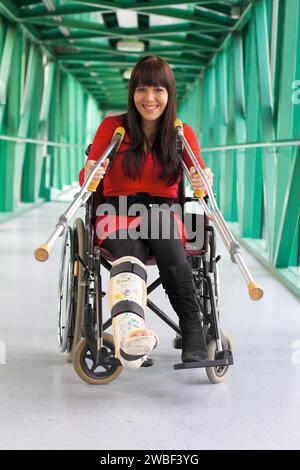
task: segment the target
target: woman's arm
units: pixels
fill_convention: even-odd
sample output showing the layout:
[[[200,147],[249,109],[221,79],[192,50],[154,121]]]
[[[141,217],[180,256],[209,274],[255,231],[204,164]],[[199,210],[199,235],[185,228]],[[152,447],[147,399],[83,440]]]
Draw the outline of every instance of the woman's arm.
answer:
[[[184,135],[190,146],[199,164],[204,171],[206,178],[211,187],[213,184],[213,174],[210,168],[205,167],[205,165],[202,159],[199,145],[198,140],[194,131],[192,127],[188,125],[184,125],[183,132],[184,130]],[[187,166],[190,171],[191,184],[194,190],[205,189],[204,184],[200,175],[198,175],[197,171],[192,162],[185,148],[183,154],[183,159]]]
[[[106,117],[99,126],[96,133],[87,159],[84,167],[80,170],[79,177],[79,182],[80,186],[82,186],[87,176],[92,170],[96,162],[108,146],[110,144],[113,133],[116,127],[118,127],[119,123],[115,118],[111,117]],[[95,175],[93,181],[103,178],[107,166],[110,160],[106,159],[101,166]]]

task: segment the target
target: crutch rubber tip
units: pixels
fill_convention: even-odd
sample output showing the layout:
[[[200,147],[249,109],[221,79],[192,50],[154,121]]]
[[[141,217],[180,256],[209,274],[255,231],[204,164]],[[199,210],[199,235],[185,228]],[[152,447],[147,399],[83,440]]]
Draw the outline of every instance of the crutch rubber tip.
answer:
[[[250,298],[253,300],[260,300],[263,296],[263,290],[261,287],[260,288],[256,282],[252,281],[253,282],[249,282],[248,286],[248,290]]]
[[[42,262],[47,261],[48,257],[49,259],[50,252],[49,245],[47,244],[43,244],[45,245],[42,245],[38,248],[35,250],[34,255],[36,260]]]

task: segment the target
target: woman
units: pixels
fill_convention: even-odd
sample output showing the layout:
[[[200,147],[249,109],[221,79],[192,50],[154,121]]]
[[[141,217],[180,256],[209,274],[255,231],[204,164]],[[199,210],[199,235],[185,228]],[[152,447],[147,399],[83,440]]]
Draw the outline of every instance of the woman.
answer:
[[[123,115],[107,117],[100,125],[95,136],[88,159],[80,175],[81,184],[93,168],[96,161],[109,144],[116,127],[123,126],[127,132],[118,152],[109,166],[109,159],[105,160],[95,175],[93,180],[103,179],[103,193],[106,203],[110,203],[116,211],[116,215],[100,215],[96,222],[97,243],[110,251],[117,260],[113,263],[108,290],[110,308],[112,312],[116,355],[125,367],[137,368],[141,365],[151,350],[157,345],[158,339],[153,332],[145,328],[143,316],[146,305],[146,270],[145,265],[150,253],[155,256],[162,284],[177,315],[182,333],[182,362],[202,361],[208,355],[199,315],[199,307],[195,297],[191,267],[187,259],[184,247],[186,241],[181,220],[169,210],[176,198],[182,174],[180,158],[176,150],[176,140],[174,123],[177,116],[176,101],[176,87],[172,70],[164,60],[156,56],[145,56],[134,66],[129,83],[128,112]],[[184,134],[205,173],[210,184],[212,184],[212,171],[204,166],[195,134],[190,126],[184,125]],[[126,196],[128,208],[135,203],[142,203],[145,210],[140,212],[140,216],[129,216],[120,211],[120,196]],[[203,184],[185,150],[182,157],[190,170],[191,183],[194,190],[204,188]],[[130,229],[140,229],[142,225],[148,227],[143,231],[143,236],[133,237]],[[166,238],[162,228],[162,222],[170,228],[170,235]],[[152,207],[151,204],[164,204],[163,212]],[[106,233],[103,226],[110,223],[110,228]]]

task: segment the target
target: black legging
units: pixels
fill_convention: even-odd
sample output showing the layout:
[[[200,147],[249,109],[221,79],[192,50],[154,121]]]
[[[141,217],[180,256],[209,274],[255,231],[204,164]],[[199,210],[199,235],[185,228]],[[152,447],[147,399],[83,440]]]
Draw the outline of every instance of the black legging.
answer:
[[[178,228],[171,211],[165,209],[162,211],[148,210],[142,214],[142,218],[146,218],[147,225],[149,229],[146,238],[144,233],[137,239],[130,238],[129,233],[127,229],[123,229],[118,232],[118,239],[115,234],[105,239],[102,246],[111,252],[114,257],[118,258],[124,256],[133,256],[139,259],[145,264],[148,258],[150,253],[154,255],[159,271],[161,271],[169,267],[186,261],[186,254],[179,236]],[[170,237],[166,238],[162,237],[164,233],[170,233]],[[156,237],[150,236],[156,228]],[[123,237],[119,237],[122,231]]]

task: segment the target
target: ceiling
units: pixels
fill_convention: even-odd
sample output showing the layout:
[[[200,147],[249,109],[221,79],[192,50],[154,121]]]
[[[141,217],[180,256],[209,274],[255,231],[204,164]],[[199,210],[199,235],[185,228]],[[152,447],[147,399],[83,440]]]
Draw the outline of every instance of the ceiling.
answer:
[[[224,45],[229,35],[234,31],[242,27],[254,0],[226,0],[222,1],[204,0],[184,2],[180,0],[169,1],[165,0],[112,0],[108,1],[82,0],[1,0],[0,11],[8,20],[20,23],[33,40],[41,45],[47,54],[53,57],[85,87],[95,98],[103,109],[121,109],[126,107],[128,79],[124,78],[124,72],[132,67],[143,54],[158,54],[168,61],[173,70],[177,84],[178,102],[187,93],[195,80],[211,59]],[[134,40],[144,47],[144,52],[131,52]],[[125,51],[120,51],[118,41],[125,41]]]

